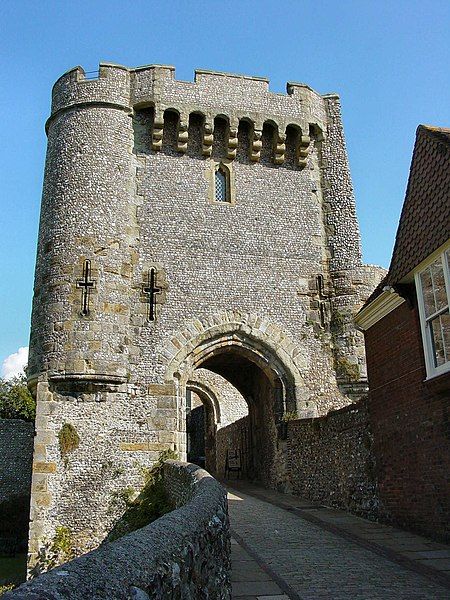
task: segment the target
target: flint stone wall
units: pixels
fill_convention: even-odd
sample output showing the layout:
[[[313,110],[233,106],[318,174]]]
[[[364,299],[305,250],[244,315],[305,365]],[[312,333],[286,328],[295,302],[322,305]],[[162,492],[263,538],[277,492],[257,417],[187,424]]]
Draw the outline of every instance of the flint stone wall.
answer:
[[[194,465],[175,461],[167,461],[164,468],[164,480],[170,498],[177,508],[149,525],[63,565],[26,583],[4,596],[5,600],[21,599],[34,600],[45,598],[49,600],[83,600],[124,599],[147,600],[176,598],[225,600],[231,598],[230,569],[230,543],[226,491],[215,479],[202,469]]]
[[[31,488],[31,478],[33,448],[34,424],[17,419],[0,419],[0,504],[11,499],[13,496],[29,496]]]
[[[28,538],[28,527],[30,507],[34,431],[34,424],[17,419],[0,419],[0,553],[6,553],[26,551]]]
[[[379,505],[375,475],[375,464],[373,452],[373,438],[369,422],[367,400],[362,400],[357,404],[353,404],[336,411],[330,412],[327,416],[311,419],[288,421],[287,446],[289,478],[294,494],[331,506],[342,508],[356,514],[373,519],[378,517]]]

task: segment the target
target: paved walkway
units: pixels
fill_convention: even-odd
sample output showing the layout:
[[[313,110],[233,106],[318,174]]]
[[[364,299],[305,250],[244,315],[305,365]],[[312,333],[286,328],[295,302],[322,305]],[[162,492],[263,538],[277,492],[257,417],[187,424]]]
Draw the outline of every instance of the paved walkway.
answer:
[[[281,494],[243,482],[232,482],[232,488],[229,484],[229,507],[232,531],[233,599],[284,600],[288,599],[317,600],[444,600],[450,597],[450,552],[448,547],[410,533],[359,518],[343,511],[326,508],[293,496]]]

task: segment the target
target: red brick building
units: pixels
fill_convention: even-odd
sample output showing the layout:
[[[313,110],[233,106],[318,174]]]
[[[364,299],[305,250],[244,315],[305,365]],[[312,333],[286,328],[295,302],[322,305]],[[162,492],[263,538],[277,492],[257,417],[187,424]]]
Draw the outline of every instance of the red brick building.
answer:
[[[370,389],[369,407],[376,457],[380,499],[387,518],[397,524],[440,539],[449,539],[450,473],[450,316],[449,312],[450,292],[450,129],[418,126],[407,190],[390,267],[386,277],[356,317],[357,325],[364,331],[365,337]]]

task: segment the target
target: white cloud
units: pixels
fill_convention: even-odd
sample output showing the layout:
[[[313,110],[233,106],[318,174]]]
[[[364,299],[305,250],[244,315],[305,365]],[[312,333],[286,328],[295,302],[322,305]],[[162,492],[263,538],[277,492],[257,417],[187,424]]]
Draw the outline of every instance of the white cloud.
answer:
[[[2,364],[1,372],[1,376],[5,379],[10,379],[18,375],[22,374],[23,370],[27,363],[28,359],[28,355],[29,347],[20,347],[17,352],[14,353],[5,358]]]

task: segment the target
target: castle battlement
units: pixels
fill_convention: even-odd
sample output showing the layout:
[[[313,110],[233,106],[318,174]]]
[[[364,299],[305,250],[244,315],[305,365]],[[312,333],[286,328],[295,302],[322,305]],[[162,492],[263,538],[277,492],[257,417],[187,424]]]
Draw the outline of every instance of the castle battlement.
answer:
[[[239,124],[243,121],[250,125],[250,159],[254,162],[259,162],[264,125],[269,125],[273,128],[274,164],[281,164],[285,161],[286,142],[291,127],[297,132],[294,144],[299,167],[305,166],[311,136],[322,139],[325,134],[328,120],[327,105],[331,98],[335,101],[338,97],[323,97],[305,84],[291,82],[287,84],[287,94],[276,93],[269,90],[268,78],[247,76],[204,70],[196,70],[194,82],[175,80],[175,67],[163,65],[150,65],[134,68],[108,63],[100,63],[97,78],[89,78],[80,66],[67,72],[54,84],[52,100],[52,114],[46,127],[62,112],[78,107],[103,106],[132,113],[147,108],[154,109],[150,126],[152,131],[152,150],[161,150],[166,112],[171,111],[177,115],[177,150],[181,153],[186,152],[189,134],[189,123],[192,115],[200,115],[203,122],[203,156],[210,156],[216,117],[220,117],[227,122],[227,158],[235,159]]]

